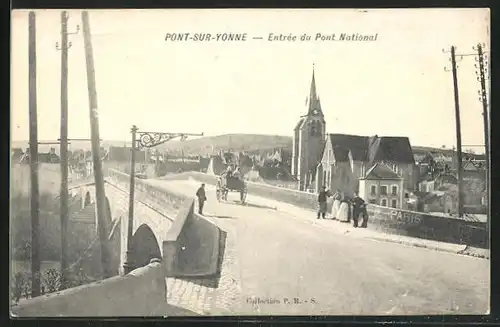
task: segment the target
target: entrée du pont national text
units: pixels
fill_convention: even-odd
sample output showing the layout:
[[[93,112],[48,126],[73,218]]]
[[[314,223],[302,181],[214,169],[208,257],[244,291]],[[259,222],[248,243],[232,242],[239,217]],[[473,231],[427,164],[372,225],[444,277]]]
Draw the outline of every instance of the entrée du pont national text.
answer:
[[[190,41],[207,42],[215,41],[216,42],[245,42],[251,40],[261,40],[273,42],[281,42],[320,41],[377,41],[378,33],[371,34],[349,33],[333,33],[325,34],[321,33],[311,34],[297,34],[269,33],[264,36],[256,36],[258,35],[249,36],[248,33],[170,33],[166,33],[165,37],[165,41],[176,42]]]

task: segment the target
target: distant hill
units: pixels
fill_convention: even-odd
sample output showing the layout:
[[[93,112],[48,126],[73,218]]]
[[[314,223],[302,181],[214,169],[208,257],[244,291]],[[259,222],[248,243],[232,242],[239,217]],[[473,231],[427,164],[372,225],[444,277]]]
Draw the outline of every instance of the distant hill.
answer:
[[[213,153],[222,150],[245,151],[268,150],[276,148],[284,148],[291,151],[292,147],[292,137],[288,136],[251,134],[227,134],[223,135],[190,139],[183,141],[170,141],[159,147],[161,149],[174,152],[183,150],[185,154],[192,154],[196,155],[200,154],[205,155]]]
[[[275,148],[282,148],[292,152],[293,141],[291,136],[252,134],[224,134],[222,135],[188,139],[184,141],[174,140],[165,143],[157,147],[160,151],[165,150],[175,153],[180,153],[184,150],[184,155],[208,155],[220,150],[247,151],[264,151],[271,150]],[[453,156],[455,150],[412,145],[413,154],[429,152],[440,152],[447,156]],[[75,149],[91,150],[91,146],[90,142],[84,141],[72,141],[70,145],[70,150]],[[104,140],[101,142],[103,147],[116,146],[121,147],[131,145],[131,141],[120,141]],[[13,148],[20,148],[24,150],[28,147],[28,141],[15,141],[11,143]],[[48,152],[50,147],[54,147],[59,153],[59,145],[39,145],[39,152]]]
[[[190,139],[184,141],[174,140],[165,143],[157,147],[160,151],[164,150],[180,154],[183,150],[185,155],[208,155],[221,150],[245,151],[266,150],[270,150],[276,148],[284,148],[291,151],[292,147],[292,137],[288,136],[252,134],[225,134],[221,135]],[[69,146],[70,150],[75,149],[91,150],[91,146],[90,142],[84,141],[72,141]],[[122,147],[131,145],[131,141],[117,141],[103,140],[100,145],[106,148],[110,146]],[[39,144],[39,152],[48,152],[51,147],[55,148],[57,153],[59,152],[59,144],[49,145]],[[11,148],[20,148],[24,151],[29,145],[27,141],[14,141]],[[43,142],[57,142],[44,140]]]

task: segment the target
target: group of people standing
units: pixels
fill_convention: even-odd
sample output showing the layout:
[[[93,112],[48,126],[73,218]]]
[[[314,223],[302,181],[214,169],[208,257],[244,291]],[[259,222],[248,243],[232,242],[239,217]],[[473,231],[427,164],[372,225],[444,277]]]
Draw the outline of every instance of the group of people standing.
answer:
[[[333,197],[332,213],[332,218],[340,221],[341,222],[350,222],[352,220],[354,227],[360,227],[367,228],[368,216],[366,209],[366,202],[355,193],[354,197],[350,198],[338,190],[334,194],[324,186],[318,195],[318,206],[317,219],[326,219],[327,207],[327,200],[329,197]],[[360,218],[362,218],[362,222],[360,226],[359,223]]]

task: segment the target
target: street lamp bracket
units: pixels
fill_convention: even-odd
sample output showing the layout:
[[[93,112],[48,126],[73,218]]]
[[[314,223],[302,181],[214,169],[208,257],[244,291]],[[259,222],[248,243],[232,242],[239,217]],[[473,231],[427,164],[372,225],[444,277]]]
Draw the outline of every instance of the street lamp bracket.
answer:
[[[169,141],[173,139],[178,138],[182,141],[186,140],[190,136],[203,136],[203,133],[199,134],[181,133],[173,133],[151,132],[137,132],[138,139],[137,140],[137,146],[140,150],[140,148],[151,148],[159,145]]]

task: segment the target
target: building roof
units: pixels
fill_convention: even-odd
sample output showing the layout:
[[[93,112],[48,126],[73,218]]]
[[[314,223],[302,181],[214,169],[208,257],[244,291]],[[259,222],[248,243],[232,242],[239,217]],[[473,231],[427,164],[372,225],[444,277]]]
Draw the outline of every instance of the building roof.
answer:
[[[457,177],[451,174],[441,173],[433,180],[438,180],[442,183],[457,184],[458,182],[458,181]]]
[[[354,161],[364,161],[364,160],[366,156],[366,150],[357,148],[351,148],[353,149],[349,149],[351,156]]]
[[[463,170],[466,171],[484,171],[486,164],[485,160],[476,160],[472,159],[474,160],[464,160],[462,164],[463,164]]]
[[[395,162],[413,164],[414,160],[413,154],[409,140],[407,137],[375,137],[369,139],[373,139],[373,143],[369,144],[368,152],[371,160],[369,160],[370,162],[379,161],[393,161]]]
[[[371,163],[382,161],[392,161],[402,163],[409,163],[413,164],[415,162],[409,139],[406,137],[380,137],[376,135],[371,137],[354,135],[340,134],[329,134],[331,144],[334,148],[338,146],[350,150],[354,160],[367,161]]]
[[[393,180],[401,180],[402,178],[393,171],[393,170],[386,166],[382,164],[376,163],[373,167],[369,169],[364,179],[371,179],[371,180],[375,179],[380,180],[378,179]]]
[[[333,153],[336,161],[348,161],[349,149],[346,148],[341,146],[334,146],[333,149]]]

